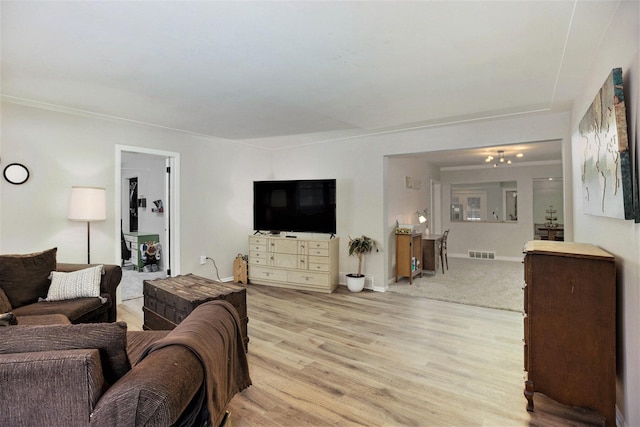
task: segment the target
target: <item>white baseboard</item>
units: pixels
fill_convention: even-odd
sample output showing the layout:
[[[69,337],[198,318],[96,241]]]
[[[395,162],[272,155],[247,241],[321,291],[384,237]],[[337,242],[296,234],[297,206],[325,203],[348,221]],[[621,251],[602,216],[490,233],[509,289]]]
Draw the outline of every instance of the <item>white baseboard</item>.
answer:
[[[375,285],[374,277],[366,276],[365,281],[364,289],[366,289],[378,292],[384,292],[389,289],[387,286],[383,286],[383,287]],[[345,277],[347,273],[339,273],[339,281],[338,285],[346,287],[346,279]]]
[[[505,261],[522,262],[524,258],[524,254],[522,257],[513,257],[497,256],[493,259],[486,259],[488,260],[479,259],[481,260],[489,262],[496,260]],[[448,253],[448,257],[455,258],[469,258],[469,254]],[[472,258],[475,259],[477,258]]]
[[[624,420],[624,416],[621,412],[618,406],[616,404],[616,427],[628,427],[628,426],[625,419]]]

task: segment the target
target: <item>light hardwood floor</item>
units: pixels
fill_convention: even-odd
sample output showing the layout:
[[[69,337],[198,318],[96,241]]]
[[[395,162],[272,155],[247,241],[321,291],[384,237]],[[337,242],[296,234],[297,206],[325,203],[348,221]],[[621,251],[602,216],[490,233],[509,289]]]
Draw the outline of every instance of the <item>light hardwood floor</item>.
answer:
[[[249,348],[248,355],[253,386],[234,397],[229,407],[233,427],[252,426],[560,426],[600,425],[600,418],[587,411],[561,407],[540,394],[535,396],[536,412],[526,412],[526,400],[523,395],[523,327],[521,314],[388,293],[365,292],[353,294],[340,287],[333,295],[317,294],[248,284]],[[142,299],[127,301],[119,307],[119,319],[127,322],[130,329],[140,329],[142,322]]]

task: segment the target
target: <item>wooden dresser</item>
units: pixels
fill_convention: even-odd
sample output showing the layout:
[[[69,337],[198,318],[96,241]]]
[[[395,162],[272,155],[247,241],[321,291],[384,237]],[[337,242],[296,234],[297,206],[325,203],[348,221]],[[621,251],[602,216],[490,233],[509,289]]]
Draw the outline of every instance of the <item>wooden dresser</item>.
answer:
[[[339,238],[323,239],[314,239],[255,236],[249,236],[249,259],[248,263],[250,283],[329,293],[333,292],[337,287],[339,279],[338,265],[339,249]]]
[[[541,241],[529,241],[524,248],[525,257],[524,318],[524,368],[527,372],[524,394],[528,401],[527,410],[534,411],[534,392],[539,392],[562,404],[593,409],[606,417],[606,426],[615,426],[616,382],[616,276],[615,257],[596,246],[569,242]]]

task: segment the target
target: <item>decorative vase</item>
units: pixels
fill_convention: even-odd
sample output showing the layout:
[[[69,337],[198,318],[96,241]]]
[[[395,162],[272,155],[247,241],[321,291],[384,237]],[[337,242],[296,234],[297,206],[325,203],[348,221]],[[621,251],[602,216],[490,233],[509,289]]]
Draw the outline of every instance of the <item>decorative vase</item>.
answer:
[[[347,274],[346,276],[347,286],[350,292],[361,292],[364,288],[365,280],[365,276],[363,275],[358,276],[357,274]]]

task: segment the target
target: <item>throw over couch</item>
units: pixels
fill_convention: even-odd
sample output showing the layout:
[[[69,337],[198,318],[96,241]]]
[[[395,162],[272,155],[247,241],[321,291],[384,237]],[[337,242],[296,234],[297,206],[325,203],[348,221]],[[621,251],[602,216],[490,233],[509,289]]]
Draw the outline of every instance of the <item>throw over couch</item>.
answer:
[[[226,408],[232,397],[251,384],[238,314],[232,305],[224,301],[210,301],[198,307],[172,331],[127,331],[125,322],[34,326],[20,325],[0,327],[0,425],[43,426],[101,426],[105,427],[195,425],[218,426],[226,417]]]

